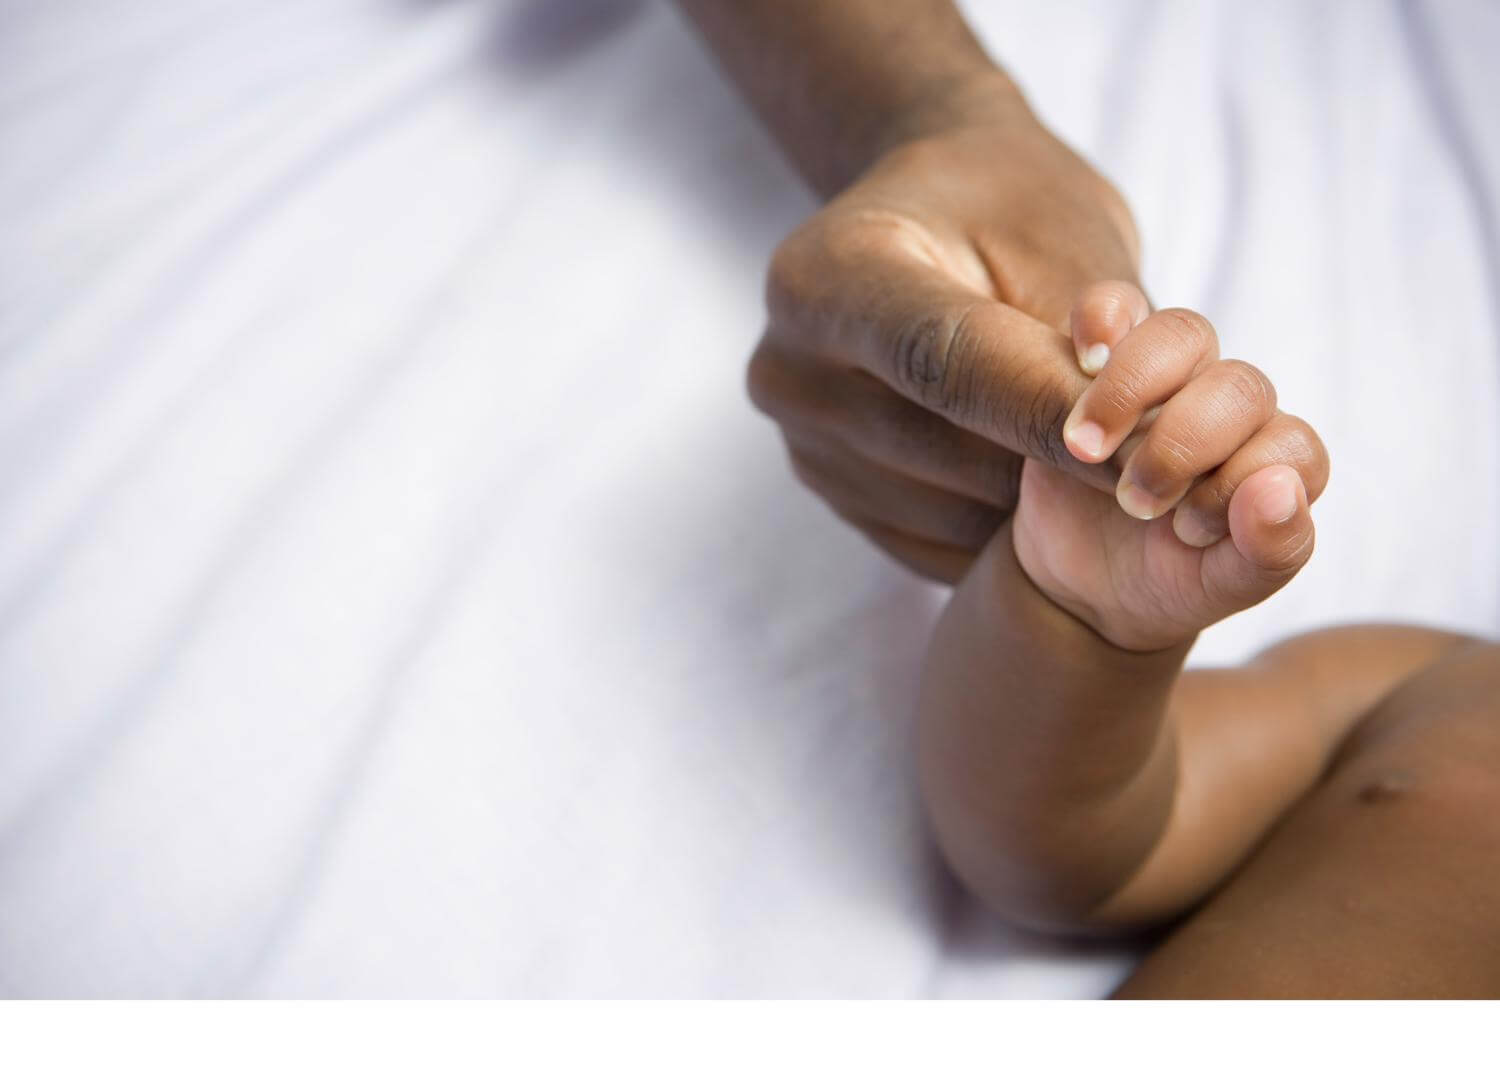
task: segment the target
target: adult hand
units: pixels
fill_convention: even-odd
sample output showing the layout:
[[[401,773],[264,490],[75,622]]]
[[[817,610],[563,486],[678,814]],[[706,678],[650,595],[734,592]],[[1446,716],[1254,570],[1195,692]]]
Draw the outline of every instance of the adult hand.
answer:
[[[749,366],[749,390],[754,403],[780,425],[798,477],[868,537],[918,573],[949,582],[957,580],[1015,504],[1023,454],[1049,461],[1105,490],[1118,472],[1077,462],[1063,447],[1062,424],[1088,381],[1075,354],[1117,341],[1145,309],[1102,310],[1099,319],[1070,332],[1069,311],[1085,286],[1101,279],[1136,281],[1139,244],[1129,212],[1114,187],[1039,124],[1002,76],[965,82],[908,136],[897,138],[857,180],[787,238],[772,259],[767,285],[768,324]]]

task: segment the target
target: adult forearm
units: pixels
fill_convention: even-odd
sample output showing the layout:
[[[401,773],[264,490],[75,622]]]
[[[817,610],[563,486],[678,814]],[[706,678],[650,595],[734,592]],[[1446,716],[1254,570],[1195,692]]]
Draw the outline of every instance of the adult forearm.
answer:
[[[725,70],[770,129],[798,170],[825,197],[841,190],[887,147],[925,131],[961,123],[1029,115],[1017,89],[987,56],[950,0],[678,0],[678,4],[704,37]]]
[[[924,673],[919,726],[923,791],[936,834],[950,861],[973,891],[1014,921],[1045,929],[1089,930],[1089,912],[1116,892],[1147,859],[1168,823],[1176,782],[1176,738],[1167,721],[1167,703],[1189,645],[1145,655],[1116,648],[1047,599],[1027,578],[1015,558],[1007,525],[984,553],[957,592],[934,634]]]

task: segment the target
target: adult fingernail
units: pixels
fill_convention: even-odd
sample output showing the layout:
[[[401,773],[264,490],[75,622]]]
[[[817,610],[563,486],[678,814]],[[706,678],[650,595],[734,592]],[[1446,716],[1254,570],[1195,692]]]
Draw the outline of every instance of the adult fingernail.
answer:
[[[1065,439],[1078,453],[1091,460],[1098,460],[1102,458],[1104,443],[1104,430],[1100,425],[1092,421],[1082,421],[1065,430]]]
[[[1117,487],[1116,498],[1122,509],[1131,516],[1141,520],[1151,520],[1161,515],[1165,509],[1161,501],[1127,478],[1122,478]]]
[[[1103,343],[1095,343],[1086,347],[1076,347],[1078,359],[1081,369],[1088,375],[1097,375],[1104,367],[1108,360],[1110,353],[1109,347]]]
[[[1273,480],[1268,486],[1257,493],[1253,505],[1258,518],[1265,524],[1279,524],[1288,520],[1296,513],[1298,504],[1295,486],[1291,477],[1283,475]]]
[[[1216,528],[1210,525],[1201,512],[1184,504],[1180,504],[1175,511],[1173,519],[1173,529],[1179,540],[1189,546],[1201,548],[1209,546],[1218,541],[1223,534]]]

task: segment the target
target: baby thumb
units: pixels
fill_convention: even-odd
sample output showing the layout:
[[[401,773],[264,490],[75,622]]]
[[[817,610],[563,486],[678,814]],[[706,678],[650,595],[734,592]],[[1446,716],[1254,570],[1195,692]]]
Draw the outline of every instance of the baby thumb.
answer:
[[[1257,471],[1241,483],[1230,502],[1228,513],[1230,536],[1204,551],[1203,580],[1206,593],[1218,604],[1221,614],[1229,614],[1261,602],[1285,585],[1309,559],[1314,547],[1314,528],[1304,486],[1296,470],[1283,464]]]

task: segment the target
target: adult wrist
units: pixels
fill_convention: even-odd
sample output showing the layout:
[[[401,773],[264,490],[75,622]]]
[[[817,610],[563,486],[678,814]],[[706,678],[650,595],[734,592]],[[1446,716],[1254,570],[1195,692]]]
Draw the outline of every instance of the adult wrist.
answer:
[[[1038,128],[1040,123],[1017,85],[999,68],[990,65],[931,79],[912,91],[908,99],[882,122],[869,131],[863,154],[863,171],[886,154],[908,143],[958,131],[987,128],[996,130]]]

